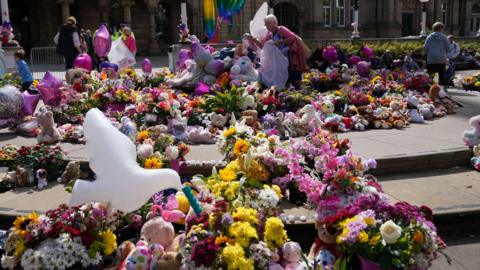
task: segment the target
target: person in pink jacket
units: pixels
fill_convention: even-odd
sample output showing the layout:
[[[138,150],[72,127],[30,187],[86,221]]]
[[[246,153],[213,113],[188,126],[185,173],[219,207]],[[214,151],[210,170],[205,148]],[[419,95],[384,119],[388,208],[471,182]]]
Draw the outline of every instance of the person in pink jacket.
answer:
[[[278,21],[275,15],[271,14],[265,17],[264,22],[268,32],[266,36],[260,40],[255,39],[252,35],[246,35],[246,36],[250,43],[254,44],[262,49],[265,43],[270,40],[273,40],[280,50],[289,60],[289,77],[287,83],[292,83],[296,88],[300,88],[302,76],[302,72],[306,72],[306,57],[304,48],[300,37],[298,36],[287,28],[283,26],[278,26]]]
[[[122,30],[122,39],[125,44],[130,51],[135,55],[137,50],[136,43],[136,41],[133,33],[129,27],[125,26]]]

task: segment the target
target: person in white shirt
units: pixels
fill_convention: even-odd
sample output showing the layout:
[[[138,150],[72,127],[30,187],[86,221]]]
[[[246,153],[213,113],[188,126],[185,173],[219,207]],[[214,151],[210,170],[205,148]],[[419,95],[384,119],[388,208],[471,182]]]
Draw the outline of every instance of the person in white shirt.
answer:
[[[54,38],[54,42],[56,45],[56,53],[64,56],[65,60],[65,66],[66,70],[73,68],[73,63],[78,54],[82,54],[81,48],[81,44],[79,32],[76,26],[77,22],[74,16],[70,16],[67,20],[66,24],[62,26],[61,30],[57,34]]]

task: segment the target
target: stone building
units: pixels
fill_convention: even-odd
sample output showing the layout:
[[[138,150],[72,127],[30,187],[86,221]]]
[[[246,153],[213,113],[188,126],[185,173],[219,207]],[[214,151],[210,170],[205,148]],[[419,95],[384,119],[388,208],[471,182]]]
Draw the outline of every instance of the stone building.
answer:
[[[177,28],[180,17],[180,1],[187,1],[188,23],[191,31],[201,38],[205,36],[203,28],[203,0],[9,0],[10,16],[18,37],[23,45],[28,49],[32,47],[53,46],[53,37],[67,16],[72,15],[76,16],[82,28],[96,30],[100,23],[107,23],[112,30],[118,29],[125,24],[130,25],[136,36],[140,54],[157,53],[165,50],[178,39]],[[354,0],[269,0],[281,24],[290,28],[306,39],[350,38]],[[419,0],[359,0],[360,33],[362,37],[399,37],[419,34],[422,6]],[[460,36],[475,36],[480,26],[480,0],[430,0],[427,5],[427,25],[429,26],[435,21],[443,21],[447,27],[447,32]],[[245,5],[241,12],[235,16],[231,22],[220,22],[220,41],[237,40],[249,29],[249,22],[264,0],[246,0]]]

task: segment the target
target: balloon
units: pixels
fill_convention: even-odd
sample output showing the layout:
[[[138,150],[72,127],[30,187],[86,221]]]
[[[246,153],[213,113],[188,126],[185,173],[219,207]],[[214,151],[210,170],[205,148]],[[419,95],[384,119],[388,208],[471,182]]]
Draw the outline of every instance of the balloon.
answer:
[[[209,39],[213,38],[217,30],[217,15],[216,11],[215,2],[214,0],[204,0],[203,7],[205,8],[203,9],[204,17],[205,31]]]
[[[337,60],[337,51],[335,47],[331,46],[327,46],[323,51],[323,58],[327,61],[331,63],[336,62]]]
[[[366,61],[362,61],[358,63],[356,67],[357,67],[357,71],[359,75],[365,78],[368,78],[370,73],[370,67],[369,63],[365,62]]]
[[[136,148],[133,142],[126,136],[116,129],[100,110],[94,108],[87,112],[84,124],[84,133],[87,140],[86,149],[90,159],[90,167],[98,177],[93,181],[77,180],[73,188],[72,195],[69,205],[75,206],[92,201],[109,203],[114,208],[126,212],[132,212],[144,205],[154,194],[161,190],[170,189],[182,190],[179,174],[172,169],[144,169],[137,164]]]
[[[111,48],[111,39],[110,35],[106,26],[102,24],[99,28],[95,34],[93,42],[94,49],[96,53],[99,57],[107,57],[108,54]]]
[[[21,94],[19,90],[15,87],[10,85],[5,86],[0,88],[0,118],[6,119],[18,117],[21,110],[23,106],[23,99]]]
[[[372,49],[366,45],[365,45],[362,50],[364,55],[365,59],[370,60],[373,56],[374,52],[373,49]]]
[[[362,59],[358,56],[356,55],[352,55],[354,56],[351,56],[349,60],[349,64],[353,66],[353,65],[357,65],[361,60]]]
[[[142,63],[142,70],[144,73],[149,74],[152,72],[152,65],[151,61],[147,58],[145,58]]]
[[[192,54],[190,50],[185,49],[181,49],[178,55],[178,59],[176,63],[176,65],[177,69],[181,70],[186,69],[186,66],[185,61],[190,59],[192,58]]]
[[[209,93],[210,91],[210,86],[202,82],[199,82],[196,87],[194,92],[196,96],[201,96]]]
[[[90,56],[88,54],[84,53],[77,56],[77,57],[74,61],[74,67],[77,68],[82,68],[87,70],[90,72],[92,69],[92,60]]]
[[[61,80],[59,80],[53,76],[53,74],[48,71],[47,71],[44,76],[40,83],[39,83],[37,87],[40,93],[40,95],[43,101],[46,105],[54,106],[60,102],[61,98],[61,92],[60,88],[63,84]]]
[[[22,94],[23,98],[23,113],[26,115],[33,115],[33,114],[38,103],[40,99],[40,95],[36,94],[29,94],[28,91],[24,91]]]

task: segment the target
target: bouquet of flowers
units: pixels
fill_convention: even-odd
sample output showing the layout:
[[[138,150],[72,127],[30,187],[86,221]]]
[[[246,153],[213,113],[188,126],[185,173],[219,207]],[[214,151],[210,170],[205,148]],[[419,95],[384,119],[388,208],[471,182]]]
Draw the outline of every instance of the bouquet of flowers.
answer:
[[[109,256],[116,251],[117,243],[114,231],[125,225],[123,221],[124,214],[118,212],[108,213],[106,205],[89,203],[79,207],[69,207],[62,205],[56,209],[48,211],[45,215],[40,215],[34,212],[17,218],[5,244],[5,253],[2,257],[2,267],[8,268],[15,267],[19,262],[23,269],[64,269],[80,265],[84,267],[99,265],[105,256]]]
[[[477,73],[471,76],[468,76],[463,79],[462,84],[464,89],[470,91],[480,91],[480,73]]]

